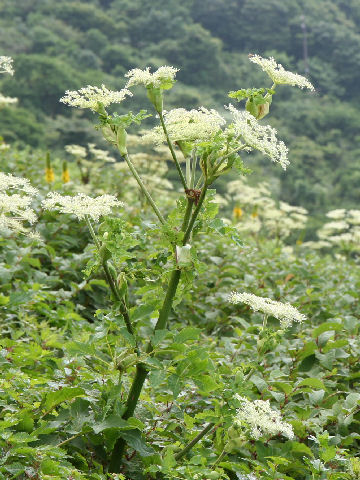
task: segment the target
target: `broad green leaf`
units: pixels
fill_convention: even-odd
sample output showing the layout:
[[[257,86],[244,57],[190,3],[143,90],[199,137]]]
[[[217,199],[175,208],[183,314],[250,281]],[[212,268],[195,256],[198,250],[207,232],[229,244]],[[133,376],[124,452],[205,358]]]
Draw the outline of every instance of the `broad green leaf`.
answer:
[[[120,416],[113,414],[112,414],[103,421],[99,423],[94,423],[93,428],[94,432],[97,434],[107,429],[115,428],[118,429],[124,430],[133,428],[129,423]]]
[[[46,411],[50,410],[61,403],[67,401],[71,400],[77,397],[83,396],[85,393],[83,389],[79,387],[63,387],[62,389],[52,392],[48,393],[45,398],[44,407]]]
[[[297,385],[297,387],[308,386],[313,388],[326,390],[326,388],[324,384],[321,379],[315,378],[307,378],[303,380]]]
[[[201,331],[199,328],[191,327],[186,327],[177,334],[174,338],[174,343],[179,343],[181,344],[186,342],[190,340],[197,340],[199,336]]]
[[[142,436],[140,431],[136,429],[131,430],[122,431],[120,435],[127,443],[131,447],[138,452],[140,456],[145,457],[153,455],[155,452],[151,447],[147,445]]]

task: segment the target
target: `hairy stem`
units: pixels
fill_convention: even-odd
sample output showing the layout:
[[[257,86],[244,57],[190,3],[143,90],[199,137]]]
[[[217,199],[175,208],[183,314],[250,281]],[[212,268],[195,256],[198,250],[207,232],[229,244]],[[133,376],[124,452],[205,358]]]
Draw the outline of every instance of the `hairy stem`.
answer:
[[[165,224],[166,222],[164,218],[155,203],[146,187],[142,181],[137,171],[128,154],[124,155],[123,156],[129,167],[141,190],[147,199],[154,211],[159,220],[162,224]]]
[[[221,462],[226,455],[227,453],[224,449],[219,456],[215,462],[213,466],[215,467],[216,466]]]
[[[107,261],[103,261],[102,265],[105,275],[107,282],[116,301],[118,301],[120,305],[120,311],[124,319],[127,329],[130,334],[134,336],[134,331],[130,319],[128,311],[126,304],[117,287],[116,281],[113,277],[108,266]],[[101,246],[99,241],[96,235],[88,215],[86,215],[85,220],[89,229],[91,235],[98,251],[100,250]],[[137,347],[136,349],[137,353],[138,351]]]
[[[139,399],[142,388],[148,373],[146,366],[140,362],[136,367],[136,372],[126,403],[125,411],[123,415],[123,419],[127,419],[133,415]],[[181,274],[181,270],[177,269],[172,272],[169,282],[166,294],[154,331],[160,329],[165,329],[179,282]],[[192,200],[188,198],[188,202],[184,217],[183,223],[181,229],[185,232],[183,242],[185,246],[190,237],[191,232],[206,195],[207,188],[206,184],[200,196],[198,204],[191,216],[192,204]],[[125,439],[119,438],[115,445],[110,459],[109,470],[112,473],[119,473],[126,444]],[[146,353],[150,354],[153,350],[153,346],[150,341],[146,348]]]
[[[167,131],[162,112],[158,112],[160,119],[161,124],[166,138],[167,143],[179,174],[181,182],[185,191],[188,187],[187,186],[186,180],[183,173],[177,158],[174,148]]]
[[[208,423],[202,431],[200,431],[198,435],[183,448],[180,452],[175,455],[175,460],[179,460],[184,456],[186,455],[188,451],[190,451],[193,446],[197,443],[214,427],[214,423]]]

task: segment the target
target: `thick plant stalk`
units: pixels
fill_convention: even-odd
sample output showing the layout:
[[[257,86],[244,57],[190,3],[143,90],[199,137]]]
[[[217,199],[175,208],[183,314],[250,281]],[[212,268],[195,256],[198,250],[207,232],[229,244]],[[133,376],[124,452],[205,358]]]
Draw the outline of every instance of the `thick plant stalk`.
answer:
[[[188,187],[187,186],[186,180],[183,173],[177,158],[174,150],[173,145],[168,134],[166,126],[164,120],[162,112],[158,112],[160,119],[161,124],[167,141],[168,146],[170,150],[172,157],[174,161],[180,177],[180,179],[184,189],[185,191]]]
[[[124,154],[123,157],[127,163],[129,167],[141,190],[149,202],[153,209],[160,222],[163,224],[167,223],[166,222],[164,218],[155,203],[146,187],[142,181],[133,163],[132,163],[128,154]]]
[[[142,388],[148,373],[146,366],[140,362],[136,368],[135,376],[127,399],[125,411],[123,415],[124,420],[130,418],[133,414],[137,405]],[[166,295],[156,324],[154,330],[165,329],[169,315],[179,282],[181,274],[181,270],[176,268],[172,273],[170,278]],[[188,202],[182,226],[182,231],[184,231],[183,245],[186,245],[191,235],[192,229],[200,211],[206,195],[207,186],[205,183],[196,208],[191,216],[192,204],[192,200],[188,198]],[[126,444],[125,439],[119,438],[116,443],[110,459],[109,472],[114,473],[119,473]],[[147,346],[146,351],[149,355],[153,351],[153,347],[150,341]]]

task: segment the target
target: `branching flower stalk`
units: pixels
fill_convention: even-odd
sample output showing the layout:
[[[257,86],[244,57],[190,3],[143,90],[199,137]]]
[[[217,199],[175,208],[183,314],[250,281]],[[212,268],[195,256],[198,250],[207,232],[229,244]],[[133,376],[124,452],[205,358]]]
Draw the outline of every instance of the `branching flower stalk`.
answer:
[[[144,184],[140,176],[137,171],[128,154],[127,153],[122,155],[127,164],[130,170],[137,182],[141,190],[151,206],[159,220],[162,224],[165,224],[166,222],[160,211],[155,203],[148,190]]]
[[[174,148],[169,136],[164,119],[162,111],[158,111],[159,116],[160,120],[166,139],[167,143],[173,159],[175,163],[180,179],[184,189],[185,190],[188,188],[187,183],[176,155]]]
[[[148,370],[142,362],[136,365],[136,373],[131,387],[129,392],[123,417],[126,420],[132,416],[137,405],[142,388],[148,374]],[[163,303],[154,331],[167,328],[166,326],[181,275],[181,269],[177,269],[172,272],[165,297]],[[203,205],[208,187],[205,182],[198,203],[194,211],[191,216],[191,209],[189,205],[193,202],[188,198],[188,202],[183,221],[182,230],[184,232],[183,245],[187,244],[192,232],[193,227]],[[119,473],[126,444],[125,440],[121,438],[117,440],[111,456],[109,467],[109,471],[115,473]],[[150,341],[146,348],[146,353],[151,354],[153,350],[153,346]]]

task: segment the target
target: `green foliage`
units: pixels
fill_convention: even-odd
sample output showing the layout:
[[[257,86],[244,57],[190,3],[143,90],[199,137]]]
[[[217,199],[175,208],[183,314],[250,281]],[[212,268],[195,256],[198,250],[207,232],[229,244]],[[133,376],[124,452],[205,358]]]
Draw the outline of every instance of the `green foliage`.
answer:
[[[99,227],[98,237],[110,253],[114,269],[120,273],[118,282],[137,333],[135,337],[129,335],[119,305],[110,301],[110,293],[101,273],[100,260],[87,245],[89,239],[83,226],[71,218],[48,213],[40,215],[38,227],[46,242],[35,247],[27,238],[4,238],[0,245],[2,266],[0,302],[3,310],[1,349],[2,360],[0,444],[0,478],[63,478],[108,480],[107,471],[110,454],[116,441],[122,438],[128,445],[122,473],[129,479],[140,480],[161,475],[166,479],[213,478],[227,480],[251,473],[259,478],[300,479],[356,479],[358,467],[355,456],[359,447],[358,427],[360,410],[358,360],[360,347],[357,302],[360,277],[356,262],[343,259],[340,267],[331,257],[303,251],[289,252],[278,242],[242,236],[239,242],[232,226],[216,218],[218,208],[212,191],[195,226],[193,263],[185,267],[168,328],[153,332],[153,323],[158,314],[165,286],[176,261],[172,250],[184,235],[177,229],[187,202],[182,199],[170,214],[167,226],[159,227],[130,213],[121,218],[107,217]],[[244,443],[241,431],[233,424],[238,404],[235,394],[268,400],[293,427],[295,436],[291,441],[279,436]],[[308,321],[283,332],[274,318],[268,318],[268,329],[264,333],[262,314],[252,313],[246,305],[230,305],[226,299],[232,290],[247,291],[300,306]],[[140,359],[150,372],[134,416],[123,420],[124,402],[138,358],[134,347],[146,344],[149,338],[153,346],[152,354],[142,353]],[[44,156],[33,156],[30,169],[20,153],[7,155],[6,166],[20,173],[24,171],[41,190],[47,189],[38,173]],[[209,423],[209,432],[178,461],[175,456]],[[89,262],[87,279],[82,279],[85,263]],[[227,454],[214,466],[223,451]]]
[[[223,90],[236,91],[244,81],[256,90],[263,75],[243,66],[243,58],[250,53],[272,55],[290,69],[302,73],[304,69],[303,57],[304,21],[307,33],[310,78],[317,90],[317,95],[307,99],[296,99],[292,93],[279,93],[281,110],[274,109],[278,128],[288,129],[287,140],[294,159],[286,177],[281,177],[280,198],[285,201],[306,206],[312,213],[331,209],[341,204],[345,207],[359,201],[356,187],[358,176],[356,140],[358,103],[357,81],[353,73],[357,68],[360,35],[357,22],[359,11],[356,1],[328,0],[300,2],[296,0],[270,0],[264,5],[261,0],[227,0],[225,9],[222,0],[213,0],[178,2],[174,1],[120,0],[63,1],[60,6],[53,0],[33,2],[31,9],[27,1],[18,1],[15,9],[13,0],[1,0],[0,39],[4,53],[15,57],[16,75],[12,78],[1,78],[1,92],[19,98],[19,107],[26,109],[18,113],[19,122],[0,123],[1,135],[9,142],[16,140],[46,148],[55,144],[59,148],[65,144],[93,142],[88,131],[80,125],[84,113],[70,111],[57,102],[66,90],[79,88],[88,84],[100,85],[105,80],[117,87],[123,87],[120,77],[136,65],[157,67],[168,63],[181,67],[172,106],[208,105],[211,101],[221,108],[226,101]],[[317,146],[311,166],[313,176],[304,175],[304,166],[313,152],[314,142]],[[265,165],[256,161],[257,175],[267,170]],[[323,194],[333,188],[331,199]],[[20,134],[20,122],[25,133]],[[297,148],[301,136],[302,148]],[[272,177],[280,176],[271,172]]]

